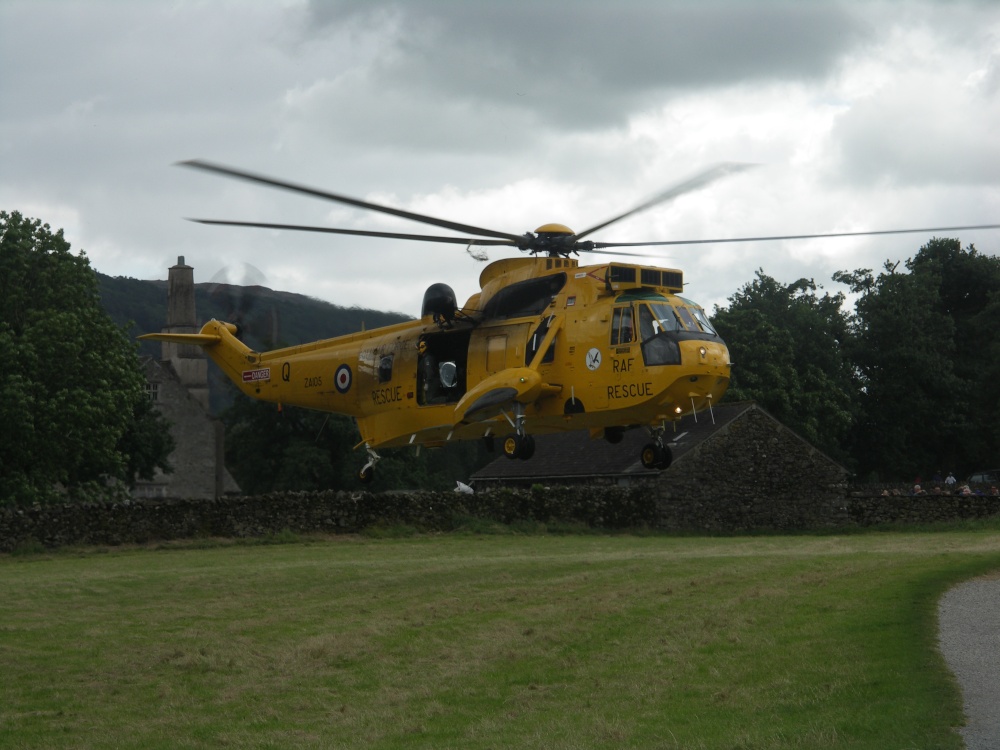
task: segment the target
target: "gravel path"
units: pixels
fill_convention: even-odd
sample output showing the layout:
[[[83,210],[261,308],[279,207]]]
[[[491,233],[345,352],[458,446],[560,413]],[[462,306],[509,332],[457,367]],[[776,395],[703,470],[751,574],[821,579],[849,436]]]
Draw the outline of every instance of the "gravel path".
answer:
[[[948,665],[961,685],[967,725],[959,730],[964,739],[968,750],[1000,750],[1000,576],[965,582],[948,591],[939,603],[940,647]]]

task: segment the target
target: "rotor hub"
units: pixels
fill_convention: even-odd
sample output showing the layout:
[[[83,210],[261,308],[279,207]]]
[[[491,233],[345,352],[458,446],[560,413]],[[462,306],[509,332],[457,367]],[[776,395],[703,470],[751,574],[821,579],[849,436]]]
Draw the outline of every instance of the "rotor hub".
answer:
[[[562,224],[554,223],[548,223],[537,228],[534,233],[523,234],[524,242],[519,246],[522,251],[531,253],[536,255],[544,253],[550,257],[567,257],[576,251],[575,233],[568,227]]]
[[[554,223],[549,223],[538,227],[534,232],[539,235],[545,234],[548,235],[566,235],[573,236],[574,232],[568,227],[562,224]]]

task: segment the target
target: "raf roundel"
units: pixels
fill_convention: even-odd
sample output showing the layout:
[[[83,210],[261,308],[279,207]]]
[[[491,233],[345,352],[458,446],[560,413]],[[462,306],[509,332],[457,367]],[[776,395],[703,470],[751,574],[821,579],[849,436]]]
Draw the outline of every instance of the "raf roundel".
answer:
[[[346,364],[342,364],[336,369],[334,380],[336,389],[343,394],[348,392],[351,386],[352,376],[351,368]]]

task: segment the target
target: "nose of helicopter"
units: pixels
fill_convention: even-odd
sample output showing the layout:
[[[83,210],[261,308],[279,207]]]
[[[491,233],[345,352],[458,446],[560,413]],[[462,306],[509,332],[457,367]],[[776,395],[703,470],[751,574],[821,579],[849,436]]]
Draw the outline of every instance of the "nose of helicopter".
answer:
[[[664,407],[664,411],[677,417],[691,410],[700,411],[719,401],[728,387],[730,376],[730,362],[728,349],[722,341],[693,340],[680,343],[682,371],[664,391],[660,404]]]

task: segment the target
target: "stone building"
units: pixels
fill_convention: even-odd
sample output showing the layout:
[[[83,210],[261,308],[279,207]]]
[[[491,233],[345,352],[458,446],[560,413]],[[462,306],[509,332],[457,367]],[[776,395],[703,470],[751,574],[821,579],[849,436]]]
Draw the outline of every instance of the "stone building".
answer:
[[[222,424],[209,414],[208,362],[200,348],[163,342],[161,359],[144,358],[143,365],[146,375],[149,396],[165,419],[169,422],[176,447],[168,460],[173,469],[171,473],[157,472],[152,481],[138,481],[133,493],[137,497],[172,497],[196,499],[213,499],[229,493],[238,493],[240,489],[224,466],[224,433]],[[196,333],[198,329],[195,308],[193,269],[180,257],[177,264],[169,269],[167,322],[163,332],[178,333]]]
[[[470,477],[474,487],[593,484],[644,485],[657,500],[662,528],[691,528],[693,518],[698,517],[700,528],[780,528],[813,526],[817,518],[839,517],[846,493],[847,471],[753,402],[718,405],[710,412],[684,417],[666,437],[674,458],[670,468],[660,471],[645,469],[638,457],[649,436],[644,429],[626,431],[623,441],[614,446],[601,439],[591,440],[587,431],[537,436],[534,458],[524,462],[500,457]]]

